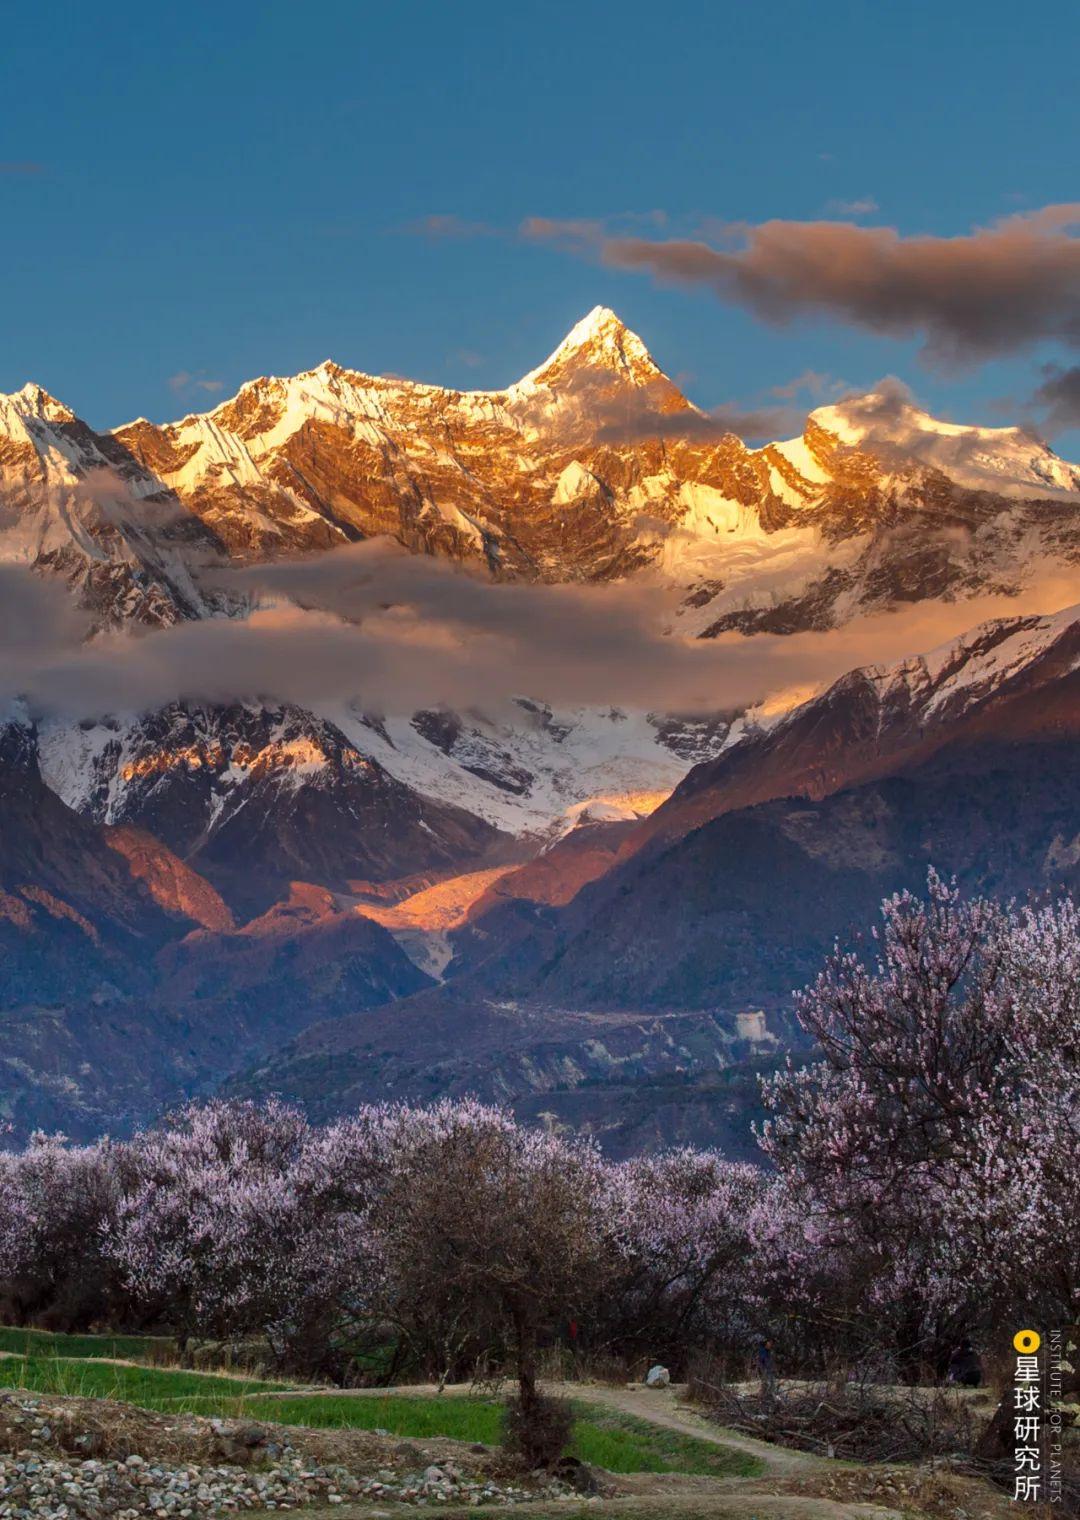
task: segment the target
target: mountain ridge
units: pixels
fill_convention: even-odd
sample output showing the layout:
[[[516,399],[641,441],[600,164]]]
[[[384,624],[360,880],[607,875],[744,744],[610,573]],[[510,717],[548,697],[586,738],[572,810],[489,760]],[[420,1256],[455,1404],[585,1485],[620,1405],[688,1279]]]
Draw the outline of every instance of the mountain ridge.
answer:
[[[241,693],[215,705],[185,698],[74,722],[56,713],[0,735],[0,1007],[9,1057],[0,1066],[0,1101],[16,1093],[19,1124],[58,1123],[78,1134],[137,1122],[151,1107],[218,1086],[240,1065],[325,1106],[350,1096],[480,1091],[538,1114],[603,1120],[601,1091],[661,1093],[677,1137],[686,1138],[669,1089],[776,1055],[783,995],[845,922],[872,912],[872,895],[951,861],[975,884],[1021,888],[1075,876],[1076,608],[1051,617],[1026,611],[1080,564],[1080,474],[1022,431],[940,424],[890,386],[813,411],[800,437],[750,448],[682,394],[610,309],[596,308],[523,379],[500,391],[462,392],[348,370],[328,361],[298,376],[254,380],[207,412],[99,433],[35,385],[0,401],[0,560],[67,584],[92,644],[263,610],[256,567],[387,535],[414,555],[445,557],[513,597],[513,585],[625,585],[660,615],[671,638],[740,641],[845,629],[855,650],[864,619],[924,605],[930,618],[987,600],[1019,609],[926,656],[857,670],[788,711],[786,695],[745,710],[718,691],[713,712],[561,707],[524,693],[492,709],[372,712],[361,690],[332,702],[283,704]]]
[[[596,307],[538,367],[502,390],[467,391],[369,374],[328,361],[295,376],[255,378],[212,409],[163,425],[140,419],[99,434],[33,384],[0,401],[0,494],[29,510],[35,469],[39,492],[67,488],[93,468],[112,470],[136,501],[156,501],[175,515],[174,532],[189,579],[200,558],[248,561],[325,549],[387,532],[411,549],[473,562],[499,578],[584,581],[650,574],[679,593],[676,624],[689,635],[834,625],[868,609],[1015,583],[1035,551],[1075,557],[1074,498],[1080,499],[1080,472],[1018,429],[985,429],[938,422],[893,393],[873,392],[812,411],[801,437],[750,448],[687,400],[613,311]],[[189,586],[172,586],[172,616],[206,615]],[[177,580],[176,555],[167,566],[141,565],[145,576]],[[768,559],[768,589],[758,585],[757,566]],[[140,559],[129,530],[123,553]]]
[[[1052,615],[995,619],[929,652],[885,666],[858,667],[789,712],[761,725],[734,725],[718,757],[695,764],[667,799],[641,821],[595,827],[592,838],[570,836],[504,876],[473,906],[458,937],[466,968],[485,956],[489,942],[508,930],[527,904],[565,907],[568,922],[599,912],[649,860],[722,816],[789,798],[814,802],[933,761],[935,753],[961,742],[1030,742],[1080,733],[1080,716],[1069,693],[1080,665],[1080,608],[1079,604]]]

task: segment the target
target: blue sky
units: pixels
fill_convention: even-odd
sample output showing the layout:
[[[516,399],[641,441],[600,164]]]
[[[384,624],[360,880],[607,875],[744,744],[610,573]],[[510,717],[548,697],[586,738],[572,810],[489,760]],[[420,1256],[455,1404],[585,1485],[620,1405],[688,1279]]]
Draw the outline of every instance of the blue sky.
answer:
[[[808,369],[863,388],[885,373],[899,374],[932,409],[960,420],[1013,421],[1039,382],[1041,363],[1071,360],[1053,341],[947,375],[925,367],[914,339],[882,338],[822,317],[778,328],[699,289],[673,288],[513,234],[524,217],[583,218],[664,237],[720,221],[846,217],[912,234],[958,235],[1024,210],[1076,199],[1080,107],[1069,77],[1080,36],[1077,6],[1048,0],[1024,11],[1003,3],[811,4],[643,3],[446,4],[114,4],[19,9],[6,17],[0,138],[3,300],[0,391],[35,378],[99,427],[142,413],[159,420],[210,406],[255,374],[296,372],[330,356],[347,365],[463,387],[503,385],[539,361],[592,304],[612,305],[699,403],[755,403]],[[428,238],[414,228],[433,214],[485,225],[494,235]],[[1080,458],[1080,431],[1057,435],[1059,451]],[[838,205],[868,201],[878,210],[844,214]]]

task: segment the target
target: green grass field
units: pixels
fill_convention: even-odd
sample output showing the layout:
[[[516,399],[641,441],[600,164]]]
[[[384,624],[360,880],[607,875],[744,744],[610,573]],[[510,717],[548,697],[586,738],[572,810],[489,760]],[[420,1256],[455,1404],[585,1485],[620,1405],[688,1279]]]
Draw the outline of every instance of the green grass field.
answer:
[[[153,1409],[183,1410],[193,1403],[221,1401],[233,1403],[244,1394],[279,1389],[289,1385],[276,1382],[145,1366],[114,1365],[100,1360],[40,1355],[27,1357],[10,1356],[0,1359],[0,1384],[47,1394],[113,1399]]]
[[[85,1358],[119,1358],[135,1360],[152,1360],[156,1355],[164,1357],[171,1351],[175,1354],[175,1342],[165,1337],[126,1335],[71,1335],[40,1330],[0,1326],[0,1351],[26,1356],[42,1355]]]
[[[280,1382],[146,1365],[115,1365],[101,1358],[147,1355],[147,1338],[70,1336],[7,1329],[0,1331],[0,1351],[16,1353],[0,1358],[0,1385],[49,1394],[111,1399],[158,1411],[227,1417],[250,1417],[275,1423],[320,1428],[384,1429],[405,1438],[440,1437],[495,1446],[502,1437],[502,1407],[498,1400],[457,1396],[354,1395],[294,1394],[271,1398],[264,1395],[290,1386]],[[678,1472],[716,1476],[756,1476],[762,1464],[744,1453],[662,1429],[630,1415],[600,1409],[583,1401],[576,1404],[572,1451],[585,1461],[616,1473]]]
[[[626,1414],[602,1411],[594,1406],[576,1405],[580,1415],[575,1427],[573,1452],[587,1462],[615,1473],[650,1472],[675,1472],[722,1477],[756,1477],[765,1470],[759,1459],[744,1452],[683,1435]]]
[[[497,1400],[456,1396],[406,1396],[389,1393],[385,1395],[320,1395],[273,1398],[249,1397],[224,1409],[220,1400],[203,1401],[190,1412],[221,1414],[242,1412],[253,1417],[279,1423],[320,1428],[382,1429],[406,1438],[444,1437],[469,1442],[497,1445],[502,1435],[502,1406]],[[572,1452],[587,1462],[617,1473],[648,1472],[679,1472],[719,1476],[754,1476],[762,1470],[757,1460],[743,1453],[658,1428],[648,1422],[581,1402],[577,1403]]]

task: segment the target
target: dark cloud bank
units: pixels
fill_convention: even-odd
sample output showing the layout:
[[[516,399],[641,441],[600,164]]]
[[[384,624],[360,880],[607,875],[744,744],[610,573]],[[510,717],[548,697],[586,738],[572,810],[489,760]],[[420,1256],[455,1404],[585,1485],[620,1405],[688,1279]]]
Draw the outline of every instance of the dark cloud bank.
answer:
[[[924,335],[926,358],[941,365],[956,365],[1023,350],[1049,338],[1080,348],[1080,202],[1053,206],[956,237],[904,236],[889,227],[867,227],[832,221],[804,222],[774,220],[755,225],[733,224],[719,229],[715,242],[611,236],[596,223],[531,217],[521,228],[523,237],[552,241],[613,267],[648,272],[661,281],[703,286],[723,300],[742,305],[767,321],[781,324],[799,316],[826,316],[890,336]]]
[[[1043,371],[1045,378],[1031,399],[1035,405],[1046,408],[1048,424],[1054,430],[1080,426],[1080,365],[1066,368],[1048,364]]]

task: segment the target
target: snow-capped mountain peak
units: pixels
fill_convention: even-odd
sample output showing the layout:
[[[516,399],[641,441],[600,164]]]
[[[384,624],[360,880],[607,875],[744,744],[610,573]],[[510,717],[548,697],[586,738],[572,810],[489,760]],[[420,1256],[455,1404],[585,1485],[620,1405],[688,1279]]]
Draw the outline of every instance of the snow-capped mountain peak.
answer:
[[[75,414],[37,383],[32,381],[26,383],[21,389],[10,394],[0,394],[0,436],[23,441],[42,425],[53,424],[69,424],[76,421]]]
[[[203,562],[216,555],[216,545],[197,516],[192,515],[156,474],[109,434],[99,434],[39,385],[31,382],[14,394],[0,396],[0,560],[24,564],[66,580],[98,626],[138,623],[161,625],[206,613],[216,603],[204,597],[194,582],[193,561]]]
[[[604,372],[635,386],[645,386],[667,380],[638,335],[632,332],[610,308],[598,305],[576,324],[543,363],[523,377],[511,391],[534,386],[556,387],[575,372],[588,369]]]
[[[11,399],[23,404],[29,412],[46,417],[51,420],[68,421],[74,419],[75,414],[42,386],[34,381],[27,381],[21,389]]]
[[[844,446],[877,454],[885,463],[914,461],[939,470],[963,486],[1017,496],[1063,491],[1080,494],[1080,469],[1060,459],[1047,444],[1024,427],[1012,426],[993,428],[953,423],[939,419],[914,405],[900,390],[886,387],[815,409],[807,420]]]

